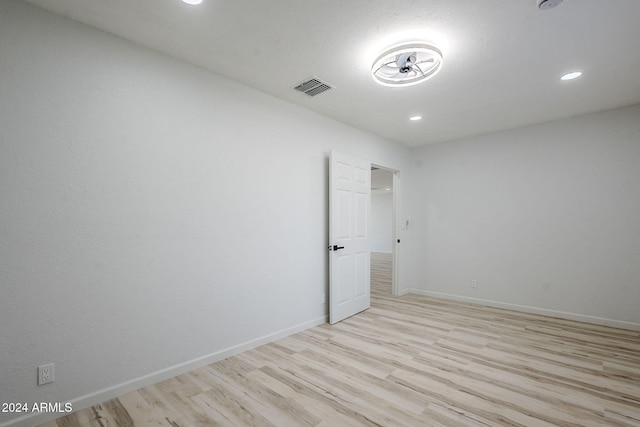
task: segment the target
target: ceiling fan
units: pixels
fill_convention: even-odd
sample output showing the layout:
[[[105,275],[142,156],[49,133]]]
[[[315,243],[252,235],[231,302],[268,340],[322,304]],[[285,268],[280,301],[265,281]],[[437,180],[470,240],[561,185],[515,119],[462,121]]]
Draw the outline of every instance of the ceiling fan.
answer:
[[[432,77],[438,72],[442,64],[442,53],[436,48],[430,44],[419,42],[412,42],[392,47],[379,55],[372,65],[372,77],[379,83],[386,86],[407,86],[420,83]]]

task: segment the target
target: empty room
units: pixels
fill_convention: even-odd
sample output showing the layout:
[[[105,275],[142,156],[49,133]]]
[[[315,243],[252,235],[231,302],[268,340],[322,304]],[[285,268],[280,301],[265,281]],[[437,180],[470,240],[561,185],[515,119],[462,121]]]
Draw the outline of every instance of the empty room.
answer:
[[[0,11],[0,427],[61,426],[640,426],[640,48],[640,2],[636,0],[393,0],[389,1],[57,0],[1,0]]]

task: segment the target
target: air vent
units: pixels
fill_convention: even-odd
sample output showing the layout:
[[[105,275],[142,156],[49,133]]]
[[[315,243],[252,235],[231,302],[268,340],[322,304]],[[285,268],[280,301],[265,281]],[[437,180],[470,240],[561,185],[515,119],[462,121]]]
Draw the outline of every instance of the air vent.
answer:
[[[295,90],[305,93],[307,95],[312,97],[329,90],[333,87],[325,83],[314,77],[313,77],[295,87]]]

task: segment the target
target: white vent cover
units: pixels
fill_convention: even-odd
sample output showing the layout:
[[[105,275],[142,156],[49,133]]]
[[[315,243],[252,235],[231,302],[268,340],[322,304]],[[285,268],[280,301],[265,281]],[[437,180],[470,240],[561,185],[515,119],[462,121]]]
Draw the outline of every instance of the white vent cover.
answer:
[[[328,84],[323,82],[315,77],[313,77],[308,79],[294,88],[296,90],[304,93],[307,95],[312,97],[324,92],[333,88]]]

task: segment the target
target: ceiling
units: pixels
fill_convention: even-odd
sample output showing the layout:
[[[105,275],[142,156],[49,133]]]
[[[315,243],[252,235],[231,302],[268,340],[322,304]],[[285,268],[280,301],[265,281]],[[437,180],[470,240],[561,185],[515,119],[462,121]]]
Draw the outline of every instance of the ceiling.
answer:
[[[199,6],[188,5],[178,0],[25,0],[30,3],[170,55],[295,104],[388,139],[413,147],[640,103],[640,0],[566,0],[553,10],[538,10],[535,0],[328,0],[311,2],[307,0],[206,0]],[[381,86],[371,78],[371,65],[379,53],[394,44],[415,40],[430,41],[442,51],[444,60],[441,72],[421,85],[399,88]],[[313,75],[330,84],[334,88],[313,98],[292,89]],[[572,81],[559,81],[562,74],[577,69],[584,71],[583,77]],[[407,117],[420,114],[424,119],[411,123]]]
[[[371,187],[372,193],[378,193],[393,192],[393,172],[383,169],[376,168],[372,168],[371,173]]]

